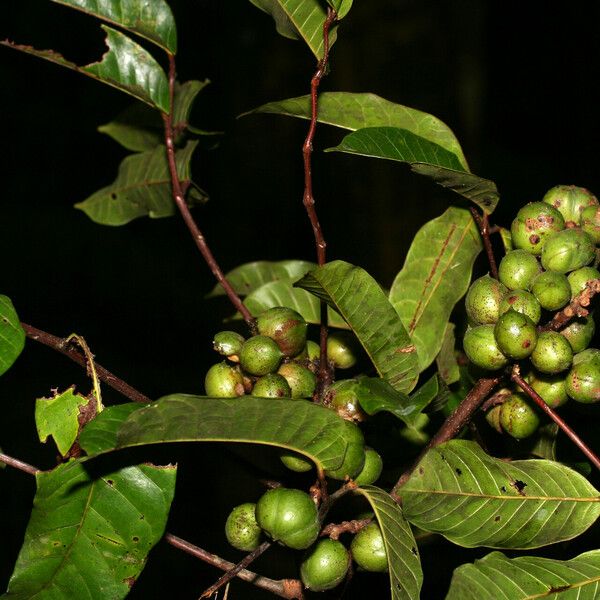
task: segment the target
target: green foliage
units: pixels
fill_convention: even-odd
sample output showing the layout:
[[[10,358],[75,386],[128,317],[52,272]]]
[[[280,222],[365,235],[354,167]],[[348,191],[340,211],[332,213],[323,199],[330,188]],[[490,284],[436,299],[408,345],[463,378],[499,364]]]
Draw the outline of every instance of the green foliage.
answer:
[[[22,328],[17,314],[11,300],[6,296],[0,294],[0,375],[6,372],[13,364],[23,350],[25,342],[25,333]]]

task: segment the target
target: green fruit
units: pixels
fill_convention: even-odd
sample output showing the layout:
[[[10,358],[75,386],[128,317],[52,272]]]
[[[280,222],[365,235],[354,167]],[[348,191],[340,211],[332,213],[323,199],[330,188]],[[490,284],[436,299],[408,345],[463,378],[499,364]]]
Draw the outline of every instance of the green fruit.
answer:
[[[588,347],[592,340],[595,332],[595,321],[591,315],[587,317],[575,318],[564,328],[560,332],[569,342],[574,354],[580,353]]]
[[[511,310],[525,315],[531,319],[534,324],[538,323],[541,317],[541,305],[533,294],[524,290],[512,290],[503,299],[500,305],[499,311],[501,315]]]
[[[350,421],[363,421],[366,417],[360,406],[358,395],[358,390],[361,384],[356,380],[350,379],[336,382],[330,386],[326,391],[324,404],[334,410],[343,418]]]
[[[570,222],[576,225],[580,225],[583,210],[588,207],[598,205],[598,201],[594,195],[586,189],[572,185],[559,185],[550,189],[543,198],[543,201],[551,205],[561,212],[566,223]]]
[[[336,468],[330,468],[325,470],[325,475],[330,478],[343,481],[347,477],[354,478],[363,468],[365,461],[365,453],[364,438],[361,429],[350,421],[345,421],[345,431],[343,435],[346,448],[342,464]]]
[[[463,342],[464,351],[471,362],[477,366],[487,370],[497,370],[507,365],[509,360],[498,348],[495,338],[493,325],[481,325],[470,329],[466,332]]]
[[[281,461],[289,470],[296,472],[307,472],[311,470],[314,466],[313,462],[297,454],[293,453],[283,453],[279,456]]]
[[[576,355],[573,360],[573,364],[576,365],[585,362],[593,362],[599,366],[600,366],[600,350],[593,348],[589,348],[581,352]]]
[[[507,253],[502,259],[499,266],[499,279],[507,288],[512,290],[519,289],[528,289],[531,282],[536,275],[541,272],[541,267],[536,257],[521,248]]]
[[[214,350],[226,357],[229,357],[238,355],[245,340],[239,333],[231,331],[223,331],[215,334],[213,341],[213,346]]]
[[[347,550],[341,542],[330,539],[322,539],[306,554],[300,568],[301,578],[305,587],[315,592],[325,591],[333,588],[340,584],[345,578],[351,562],[350,556]]]
[[[581,360],[572,367],[565,380],[566,390],[567,394],[574,400],[581,403],[595,403],[600,401],[600,363],[596,360]]]
[[[244,371],[253,375],[260,376],[276,371],[282,359],[283,355],[278,345],[272,338],[262,335],[258,335],[250,338],[244,343],[239,354],[240,361],[240,365]]]
[[[359,474],[354,478],[354,482],[358,485],[369,485],[374,483],[380,476],[383,468],[383,462],[381,456],[373,449],[369,447],[365,447],[365,462],[363,467]]]
[[[551,311],[561,310],[570,300],[571,296],[571,289],[567,278],[564,274],[551,271],[545,271],[536,277],[533,281],[531,288],[532,293],[538,301],[542,308]]]
[[[499,314],[499,309],[502,299],[509,290],[502,283],[486,275],[474,281],[471,285],[466,295],[465,304],[467,315],[474,324],[492,324],[497,321]]]
[[[568,400],[565,383],[565,379],[562,374],[556,375],[550,375],[531,371],[528,379],[529,385],[540,395],[546,404],[553,408],[557,408],[565,404]]]
[[[572,298],[579,295],[585,289],[588,282],[596,279],[600,279],[600,273],[595,267],[587,266],[578,269],[572,272],[568,275],[568,279],[570,286]]]
[[[498,404],[494,406],[486,412],[485,417],[488,424],[495,430],[499,433],[502,433],[502,428],[500,422],[500,417],[501,405]]]
[[[503,430],[515,439],[523,439],[532,435],[538,429],[539,423],[539,416],[526,397],[520,393],[512,394],[501,406],[500,415],[500,422]]]
[[[589,235],[578,228],[566,229],[553,234],[546,239],[543,247],[541,260],[543,267],[547,270],[563,273],[567,273],[580,268],[586,265],[592,261],[595,255],[595,247]]]
[[[523,249],[532,254],[537,255],[541,254],[545,239],[551,234],[563,230],[565,226],[564,220],[560,212],[554,208],[543,202],[533,202],[522,207],[519,211],[511,226],[511,232],[513,245],[518,249]]]
[[[581,217],[581,226],[582,230],[589,234],[596,245],[600,244],[600,208],[597,206],[589,206],[583,210]]]
[[[308,358],[311,361],[315,361],[320,359],[320,345],[315,342],[311,340],[307,340],[306,347]]]
[[[306,549],[317,539],[320,527],[317,508],[311,497],[301,490],[279,487],[268,491],[258,500],[255,513],[258,525],[274,540],[294,549]]]
[[[357,355],[355,349],[355,337],[348,332],[336,332],[328,336],[327,341],[327,352],[328,360],[332,362],[336,368],[345,369],[353,367],[357,361]]]
[[[307,339],[307,324],[304,318],[295,310],[285,307],[273,307],[263,312],[257,319],[257,327],[260,334],[272,338],[278,345],[284,355],[288,357],[293,357],[299,354],[304,349]]]
[[[566,338],[559,333],[552,331],[546,331],[539,334],[538,338],[538,342],[530,358],[532,363],[538,371],[548,374],[554,374],[559,373],[567,369],[571,366],[573,358],[573,353],[570,345]]]
[[[287,380],[281,375],[272,373],[270,373],[259,378],[254,385],[252,392],[253,396],[265,398],[291,398],[292,392]]]
[[[509,309],[509,311],[501,315],[494,329],[494,333],[497,345],[501,352],[506,356],[516,360],[520,360],[526,358],[534,351],[538,337],[536,327],[533,321],[525,315]]]
[[[212,397],[220,397],[229,398],[238,397],[244,395],[243,377],[239,370],[223,361],[214,365],[207,371],[204,382],[206,395]]]
[[[281,365],[277,373],[285,378],[291,390],[291,398],[311,398],[315,390],[317,381],[315,374],[305,367],[295,362],[289,362]]]
[[[244,503],[234,508],[229,515],[226,521],[225,528],[225,532],[228,542],[237,549],[248,552],[252,551],[260,545],[260,539],[262,532],[256,521],[255,514],[255,509],[256,505],[253,503]]]
[[[388,564],[386,550],[381,530],[378,524],[374,522],[369,524],[357,533],[354,537],[351,544],[351,550],[352,556],[355,562],[366,571],[381,572],[386,572],[388,569]]]

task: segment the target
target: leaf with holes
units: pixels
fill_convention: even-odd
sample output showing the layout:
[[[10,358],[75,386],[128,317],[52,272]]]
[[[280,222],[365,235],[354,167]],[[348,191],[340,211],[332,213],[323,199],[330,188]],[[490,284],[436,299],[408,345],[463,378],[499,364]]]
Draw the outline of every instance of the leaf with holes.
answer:
[[[418,361],[414,346],[398,315],[377,282],[363,269],[343,261],[334,261],[316,269],[307,274],[295,285],[310,292],[336,309],[350,326],[372,361],[380,376],[387,380],[396,391],[409,392],[414,388],[418,375]]]
[[[465,293],[470,283],[473,264],[482,247],[479,232],[468,210],[450,207],[441,216],[426,223],[417,233],[413,240],[402,269],[395,278],[390,291],[390,300],[400,316],[417,349],[420,370],[427,368],[442,349],[445,330],[454,306]]]
[[[16,360],[24,348],[25,342],[25,332],[21,326],[19,318],[13,305],[10,299],[4,295],[0,295],[0,375],[4,374],[12,365]]]
[[[500,552],[493,552],[471,564],[463,564],[455,570],[446,600],[529,600],[534,598],[594,600],[600,597],[600,550],[593,550],[566,561],[532,556],[523,556],[510,559]]]
[[[370,485],[362,487],[356,490],[367,499],[373,509],[382,533],[389,566],[391,600],[419,600],[423,577],[418,549],[410,526],[406,520],[400,507],[389,494],[379,488]]]
[[[405,517],[413,524],[423,529],[443,535],[452,542],[465,547],[486,546],[496,548],[525,549],[543,546],[574,538],[590,527],[600,514],[600,494],[584,477],[560,463],[538,459],[507,462],[490,457],[473,441],[453,440],[428,451],[407,482],[396,491],[401,496]]]
[[[8,588],[7,597],[22,600],[40,597],[67,600],[75,598],[125,598],[145,565],[149,551],[162,538],[175,488],[176,468],[145,465],[128,467],[94,479],[79,460],[73,460],[50,471],[37,473],[37,490],[33,508],[23,544]]]

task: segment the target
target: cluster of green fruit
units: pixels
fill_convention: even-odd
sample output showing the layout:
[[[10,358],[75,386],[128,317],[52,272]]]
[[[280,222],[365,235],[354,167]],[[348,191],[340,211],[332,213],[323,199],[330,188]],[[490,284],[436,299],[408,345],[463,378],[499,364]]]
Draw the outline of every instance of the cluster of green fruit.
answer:
[[[279,487],[266,491],[256,503],[245,503],[234,508],[227,519],[225,527],[226,536],[230,544],[239,550],[252,551],[260,545],[263,533],[276,542],[293,549],[307,551],[301,563],[300,572],[303,584],[311,591],[324,591],[334,588],[344,580],[352,559],[364,570],[380,572],[388,571],[388,563],[382,533],[377,523],[371,522],[354,536],[349,551],[340,541],[328,538],[318,539],[321,527],[317,508],[312,498],[301,490]]]
[[[600,245],[600,206],[595,196],[583,188],[572,186],[556,186],[547,193],[541,202],[533,202],[521,207],[511,226],[511,236],[514,249],[506,254],[499,265],[498,281],[487,275],[476,280],[468,290],[465,303],[469,324],[463,343],[465,353],[474,365],[487,370],[499,370],[513,361],[529,360],[527,379],[532,388],[553,408],[562,405],[570,398],[583,403],[600,402],[600,351],[589,347],[596,329],[593,316],[573,319],[558,332],[538,326],[543,317],[547,320],[585,290],[589,281],[600,279],[600,272],[590,264],[597,258],[596,245]],[[513,393],[495,411],[493,417],[501,429],[519,439],[532,434],[537,428],[540,419],[523,394]]]

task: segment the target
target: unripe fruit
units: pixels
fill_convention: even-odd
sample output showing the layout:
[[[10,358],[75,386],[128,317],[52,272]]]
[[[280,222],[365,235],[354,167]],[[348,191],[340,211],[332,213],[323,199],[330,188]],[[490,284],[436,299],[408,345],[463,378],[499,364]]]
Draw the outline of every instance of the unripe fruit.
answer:
[[[541,373],[533,372],[528,376],[528,381],[530,385],[542,398],[546,404],[553,408],[557,408],[565,404],[568,400],[565,384],[565,379],[562,374],[556,375],[549,375]]]
[[[600,363],[595,360],[580,361],[576,364],[574,364],[567,376],[565,382],[567,394],[575,401],[583,403],[595,403],[600,401]]]
[[[388,564],[386,551],[382,533],[378,523],[372,522],[357,533],[353,539],[351,545],[351,551],[354,561],[361,567],[367,571],[380,572],[386,572],[388,569]]]
[[[566,275],[550,271],[545,271],[536,277],[533,282],[531,287],[531,291],[538,301],[542,308],[551,311],[561,310],[570,300],[571,294],[571,289]]]
[[[240,361],[240,365],[244,371],[253,375],[260,376],[276,371],[281,361],[283,355],[278,345],[272,338],[262,335],[257,335],[246,340],[242,347],[239,355]]]
[[[243,336],[236,332],[230,331],[221,331],[214,336],[213,345],[214,350],[220,354],[227,357],[237,357],[245,340]]]
[[[467,330],[463,342],[464,351],[471,362],[477,366],[487,370],[497,370],[507,365],[509,361],[507,357],[499,350],[495,338],[493,325],[481,325]]]
[[[495,430],[499,433],[502,433],[502,428],[500,422],[500,417],[501,405],[498,404],[494,406],[486,412],[485,417],[488,424]]]
[[[285,378],[291,390],[291,398],[311,398],[315,390],[317,381],[315,374],[305,367],[297,363],[289,362],[281,365],[277,373]]]
[[[543,247],[541,260],[543,267],[547,270],[563,273],[567,273],[580,268],[586,265],[592,261],[595,255],[595,247],[589,235],[578,228],[574,228],[557,232],[547,238]]]
[[[524,290],[513,290],[506,295],[501,302],[499,311],[501,315],[511,310],[525,315],[531,319],[534,324],[538,323],[541,317],[541,306],[540,304],[533,294]]]
[[[564,328],[559,332],[569,341],[574,354],[580,353],[588,347],[592,340],[595,332],[595,322],[591,314],[587,317],[575,318]]]
[[[291,398],[292,392],[287,380],[281,375],[272,373],[270,373],[259,378],[254,385],[251,393],[253,396],[265,398]]]
[[[306,347],[307,354],[308,356],[308,360],[312,361],[319,360],[320,356],[320,345],[315,342],[311,340],[307,340]]]
[[[559,373],[567,369],[571,366],[573,358],[573,353],[570,345],[566,338],[554,331],[546,331],[539,334],[538,338],[538,342],[530,358],[535,368],[544,373],[551,374]]]
[[[325,405],[336,411],[342,418],[351,421],[361,421],[365,419],[366,415],[361,409],[357,392],[360,385],[358,381],[353,379],[339,381],[333,384],[327,389],[325,397]]]
[[[539,416],[523,394],[518,393],[512,395],[501,405],[500,418],[500,422],[503,430],[515,439],[523,439],[532,435],[538,429],[539,423]]]
[[[523,249],[534,255],[540,255],[546,237],[555,232],[563,230],[565,226],[563,217],[559,211],[543,202],[534,202],[525,205],[519,211],[511,226],[512,241],[515,248]]]
[[[300,567],[301,578],[305,587],[315,592],[325,591],[334,588],[343,581],[349,568],[351,560],[349,553],[341,542],[330,539],[322,539],[307,553]]]
[[[299,354],[304,348],[306,344],[307,328],[307,324],[304,318],[295,310],[285,307],[273,307],[263,312],[257,319],[257,327],[260,334],[273,338],[285,356],[289,357],[293,357]]]
[[[335,469],[325,469],[325,476],[338,480],[343,480],[347,477],[353,478],[356,477],[363,467],[365,462],[365,455],[364,438],[361,429],[350,421],[345,421],[345,430],[343,436],[347,446],[343,461],[341,466]]]
[[[504,355],[515,360],[520,360],[526,358],[534,351],[538,337],[536,327],[532,320],[525,315],[512,310],[501,315],[495,326],[494,330],[497,346]]]
[[[258,525],[274,540],[294,549],[304,549],[312,545],[317,538],[320,527],[317,508],[311,497],[301,490],[280,487],[266,491],[257,503],[255,512]]]
[[[600,244],[600,208],[597,206],[589,206],[583,210],[581,218],[581,226],[582,230],[589,234],[596,245]]]
[[[598,205],[598,201],[594,195],[586,189],[572,185],[559,185],[550,189],[544,196],[543,201],[553,206],[560,211],[564,218],[565,222],[569,222],[579,226],[583,210],[588,207]]]
[[[238,397],[244,395],[243,377],[239,370],[223,361],[212,366],[207,372],[205,378],[205,392],[207,396],[229,398]]]
[[[467,314],[474,324],[493,324],[498,320],[500,303],[508,290],[503,284],[487,275],[478,279],[472,283],[466,295],[465,304]]]
[[[225,528],[225,532],[228,542],[237,549],[248,552],[252,551],[260,545],[260,539],[262,532],[256,521],[255,514],[255,509],[256,505],[253,503],[244,503],[234,508],[229,515],[226,521]]]
[[[530,283],[537,274],[541,272],[541,267],[536,257],[521,248],[507,253],[501,260],[498,271],[499,275],[499,279],[507,288],[512,290],[519,289],[529,289]]]
[[[369,485],[374,483],[380,476],[383,468],[383,462],[381,456],[373,449],[368,446],[365,450],[365,464],[359,474],[354,478],[354,482],[358,485]]]
[[[348,332],[337,332],[329,335],[327,339],[327,352],[328,360],[332,362],[336,368],[345,369],[353,367],[357,361],[356,351],[353,347],[354,337]]]
[[[279,456],[281,461],[289,470],[296,472],[308,472],[313,468],[314,464],[309,460],[297,454],[293,453],[283,453]]]
[[[593,362],[600,366],[600,350],[595,348],[589,348],[579,353],[574,357],[573,362],[574,365],[579,364],[583,362]]]
[[[579,295],[586,288],[587,282],[597,279],[600,279],[600,273],[595,267],[587,266],[578,269],[572,272],[568,275],[568,279],[570,286],[572,298]]]

